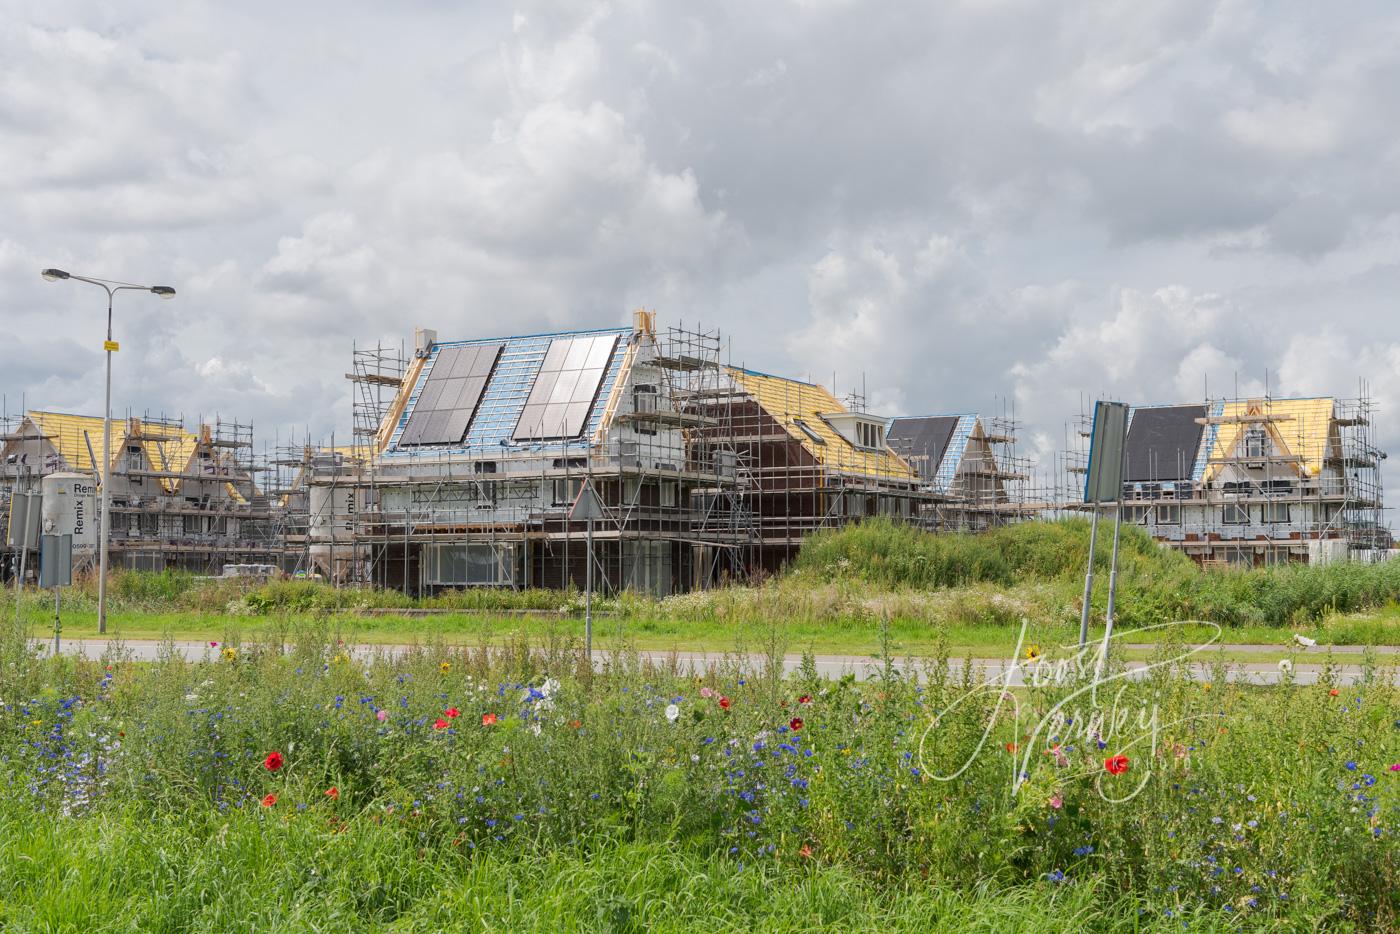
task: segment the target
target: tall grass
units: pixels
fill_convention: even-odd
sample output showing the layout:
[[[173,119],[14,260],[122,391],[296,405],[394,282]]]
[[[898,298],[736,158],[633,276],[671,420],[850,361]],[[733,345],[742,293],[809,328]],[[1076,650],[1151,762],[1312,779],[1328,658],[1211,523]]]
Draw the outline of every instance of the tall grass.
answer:
[[[1070,735],[1034,734],[1026,724],[1067,701],[1080,682],[1042,683],[1017,693],[1023,720],[1013,720],[999,690],[963,698],[974,678],[933,657],[917,683],[903,665],[887,664],[868,682],[823,680],[810,664],[791,677],[735,659],[698,671],[645,663],[622,649],[597,673],[582,666],[576,642],[515,643],[493,652],[432,647],[353,660],[324,627],[305,629],[279,645],[222,645],[196,663],[171,654],[155,663],[32,657],[11,637],[0,651],[0,928],[128,929],[143,912],[156,930],[395,925],[428,930],[455,916],[523,928],[751,927],[1026,925],[1037,907],[1064,930],[1144,924],[1191,919],[1219,923],[1391,930],[1400,911],[1400,771],[1400,694],[1384,672],[1357,688],[1201,686],[1166,666],[1146,682],[1118,684]],[[1108,775],[1103,759],[1118,752],[1132,758],[1127,775]],[[1151,707],[1157,726],[1116,716]],[[264,765],[271,750],[285,757],[276,771]]]

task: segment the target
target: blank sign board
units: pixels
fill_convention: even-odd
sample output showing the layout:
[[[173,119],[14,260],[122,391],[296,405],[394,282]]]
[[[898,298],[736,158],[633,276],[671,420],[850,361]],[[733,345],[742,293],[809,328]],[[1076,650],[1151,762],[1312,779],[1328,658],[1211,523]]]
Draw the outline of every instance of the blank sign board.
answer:
[[[1122,403],[1100,401],[1096,403],[1085,488],[1085,503],[1117,502],[1121,500],[1123,480],[1123,455],[1127,434],[1129,405]]]

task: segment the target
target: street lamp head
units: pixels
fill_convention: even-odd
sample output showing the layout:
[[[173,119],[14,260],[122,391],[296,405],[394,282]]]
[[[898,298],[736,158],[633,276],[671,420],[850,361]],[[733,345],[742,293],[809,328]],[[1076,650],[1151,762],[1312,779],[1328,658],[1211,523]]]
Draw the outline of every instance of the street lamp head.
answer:
[[[149,290],[163,299],[174,299],[176,292],[172,287],[166,286],[154,286]]]
[[[70,274],[62,270],[53,268],[43,269],[41,273],[43,278],[49,281],[65,280],[70,278]]]

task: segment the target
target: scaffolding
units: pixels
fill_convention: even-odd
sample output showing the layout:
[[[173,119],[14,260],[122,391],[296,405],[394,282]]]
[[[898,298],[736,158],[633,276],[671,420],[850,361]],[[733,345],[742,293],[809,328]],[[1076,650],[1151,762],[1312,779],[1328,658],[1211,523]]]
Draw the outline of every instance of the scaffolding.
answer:
[[[281,565],[283,548],[282,511],[260,489],[255,479],[264,468],[253,457],[253,425],[219,418],[197,420],[197,432],[186,431],[183,417],[147,412],[111,419],[111,446],[102,454],[103,419],[42,411],[5,416],[5,464],[0,476],[0,492],[7,499],[20,489],[38,489],[42,476],[61,471],[81,472],[109,485],[110,507],[109,549],[113,566],[149,570],[179,569],[211,574],[230,564]]]
[[[1385,558],[1393,542],[1385,521],[1380,466],[1386,455],[1375,442],[1374,428],[1375,407],[1368,384],[1361,380],[1354,398],[1278,399],[1266,393],[1256,397],[1208,397],[1197,407],[1201,438],[1193,451],[1176,453],[1177,463],[1159,463],[1154,457],[1124,485],[1124,521],[1141,526],[1160,543],[1180,550],[1206,567],[1254,567],[1292,562],[1327,563],[1342,560],[1377,561]],[[1066,510],[1083,509],[1082,492],[1092,420],[1083,412],[1067,426],[1067,444],[1062,460]]]
[[[397,587],[416,594],[454,586],[581,587],[587,574],[586,526],[568,515],[585,481],[600,495],[605,515],[595,526],[593,560],[597,587],[604,590],[637,589],[660,593],[718,582],[740,575],[752,536],[739,488],[740,472],[733,446],[708,435],[729,404],[722,382],[719,333],[676,327],[657,333],[653,312],[638,312],[632,334],[617,344],[600,397],[607,400],[604,414],[578,438],[495,447],[467,440],[450,451],[419,450],[405,455],[385,454],[421,372],[431,364],[434,341],[421,341],[411,362],[381,347],[357,349],[353,379],[358,385],[354,415],[358,438],[373,438],[374,453],[320,459],[308,476],[310,567],[339,583]],[[507,339],[492,377],[509,391],[482,400],[473,424],[513,425],[524,393],[529,392],[542,350],[555,335]],[[399,373],[395,398],[375,397],[362,388],[389,385],[364,376]]]

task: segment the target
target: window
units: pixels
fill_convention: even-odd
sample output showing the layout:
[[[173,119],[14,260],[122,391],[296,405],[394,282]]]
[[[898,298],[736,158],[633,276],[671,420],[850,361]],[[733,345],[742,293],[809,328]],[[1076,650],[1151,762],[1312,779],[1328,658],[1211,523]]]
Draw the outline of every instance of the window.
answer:
[[[195,535],[200,534],[204,531],[203,524],[204,517],[198,516],[187,515],[183,517],[183,529],[185,534]]]
[[[209,517],[209,533],[222,535],[227,533],[227,516]]]
[[[827,441],[802,419],[794,419],[793,423],[809,440],[818,445],[825,445]]]
[[[1226,524],[1248,524],[1250,520],[1249,510],[1245,507],[1235,504],[1226,504],[1222,509],[1222,521]]]
[[[638,384],[633,388],[634,410],[640,414],[654,414],[657,410],[658,389],[656,385]]]
[[[155,514],[140,514],[139,519],[141,534],[152,536],[159,534],[159,516]]]
[[[1245,432],[1244,442],[1245,458],[1261,459],[1267,456],[1267,434],[1262,428],[1251,428]]]
[[[869,449],[878,449],[884,446],[884,427],[873,423],[861,422],[856,422],[856,438],[857,446]]]
[[[551,341],[513,435],[515,441],[573,438],[581,434],[586,427],[607,368],[618,341],[616,334],[588,337],[558,338]]]
[[[497,463],[494,461],[475,461],[473,467],[475,474],[495,474],[497,471]]]
[[[422,576],[424,584],[443,586],[486,586],[512,584],[516,575],[517,548],[507,545],[499,546],[486,543],[470,543],[466,544],[434,545],[424,546]]]
[[[1290,519],[1290,504],[1286,502],[1268,502],[1263,505],[1263,521],[1267,523],[1288,523]]]
[[[660,486],[660,505],[663,507],[675,507],[677,504],[677,498],[678,484],[673,481],[663,481]]]
[[[1181,507],[1178,505],[1166,505],[1160,504],[1155,507],[1155,523],[1161,525],[1181,525]]]
[[[1145,525],[1149,522],[1152,507],[1148,506],[1129,506],[1124,509],[1124,518],[1130,523]]]
[[[558,506],[572,505],[577,498],[585,478],[578,477],[576,478],[556,478],[553,482],[553,505]]]

